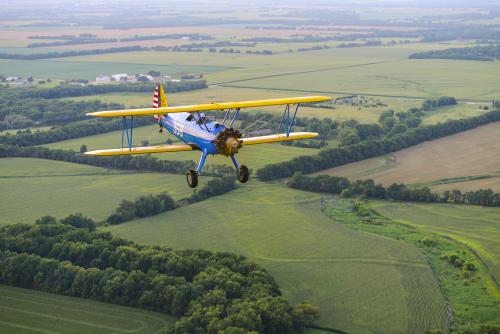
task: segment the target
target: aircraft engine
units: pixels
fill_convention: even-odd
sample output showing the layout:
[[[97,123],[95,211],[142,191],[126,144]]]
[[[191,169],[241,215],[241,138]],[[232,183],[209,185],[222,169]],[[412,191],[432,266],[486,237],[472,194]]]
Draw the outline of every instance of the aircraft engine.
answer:
[[[218,151],[222,154],[226,156],[230,156],[236,154],[242,146],[242,142],[240,139],[242,135],[240,131],[232,128],[226,128],[217,135],[215,142]]]

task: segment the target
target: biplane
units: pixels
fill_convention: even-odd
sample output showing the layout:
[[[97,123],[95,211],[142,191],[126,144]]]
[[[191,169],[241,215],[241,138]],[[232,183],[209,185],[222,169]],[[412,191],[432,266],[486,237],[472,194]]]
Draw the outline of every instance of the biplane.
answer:
[[[168,106],[166,96],[162,85],[158,84],[155,88],[152,107],[148,108],[104,111],[88,113],[87,116],[104,117],[122,117],[122,125],[121,148],[89,151],[84,154],[99,156],[108,156],[175,152],[197,150],[201,151],[201,157],[196,170],[190,170],[186,172],[186,179],[188,184],[192,189],[198,185],[198,178],[208,155],[220,154],[231,158],[235,168],[237,178],[242,184],[249,180],[249,171],[247,167],[238,163],[235,156],[244,146],[285,141],[314,138],[319,134],[310,132],[292,132],[296,117],[300,104],[327,101],[331,97],[319,96],[313,96],[234,102],[215,103],[181,106]],[[270,106],[280,106],[285,106],[277,134],[252,137],[242,137],[242,131],[233,128],[241,109],[246,108]],[[133,135],[134,117],[153,115],[162,133],[164,128],[185,144],[179,144],[138,147],[133,147]],[[223,121],[209,118],[204,113],[209,111],[225,111]]]

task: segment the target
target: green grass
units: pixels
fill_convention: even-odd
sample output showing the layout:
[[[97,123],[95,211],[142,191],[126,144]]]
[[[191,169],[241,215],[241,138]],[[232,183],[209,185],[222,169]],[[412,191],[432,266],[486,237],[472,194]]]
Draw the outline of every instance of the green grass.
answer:
[[[419,249],[421,253],[425,255],[437,278],[441,289],[451,307],[450,328],[460,333],[467,329],[477,330],[481,325],[499,325],[498,316],[498,310],[499,300],[498,289],[493,283],[488,269],[474,251],[464,244],[455,240],[447,234],[442,234],[405,220],[400,219],[400,213],[393,211],[389,216],[384,209],[388,206],[411,207],[415,205],[410,203],[394,203],[383,201],[356,202],[360,209],[356,211],[352,200],[342,199],[335,199],[326,203],[325,212],[336,221],[356,230],[365,232],[402,241]],[[437,208],[434,215],[434,206],[432,211],[420,210],[415,208],[412,213],[416,219],[421,219],[430,222],[440,222],[442,218]],[[456,255],[464,263],[474,264],[476,270],[468,273],[465,269],[451,265],[447,259],[451,255]],[[480,216],[474,206],[462,206],[460,213],[466,216]],[[461,224],[456,224],[456,229],[460,228]],[[481,217],[490,218],[488,214]]]
[[[380,202],[375,202],[373,205],[379,213],[393,220],[409,225],[414,226],[426,231],[451,238],[466,245],[476,253],[484,262],[497,282],[500,282],[500,230],[500,208],[488,208],[477,206],[455,205]],[[500,301],[500,291],[497,285],[490,282]]]
[[[41,333],[125,333],[164,333],[175,321],[174,317],[158,313],[127,307],[93,301],[86,299],[63,296],[31,290],[0,285],[0,332],[12,334]]]
[[[30,223],[41,216],[50,215],[57,217],[63,217],[72,213],[81,212],[96,220],[100,220],[109,216],[123,199],[133,200],[142,195],[159,193],[165,191],[176,199],[191,195],[192,190],[186,186],[185,177],[181,175],[154,173],[134,173],[56,161],[26,158],[1,158],[0,163],[0,205],[0,225],[10,224],[20,222]],[[200,179],[201,186],[211,178],[204,177]]]
[[[318,304],[322,310],[319,325],[355,333],[403,332],[407,333],[420,332],[422,328],[446,328],[446,315],[444,301],[425,258],[414,248],[401,242],[356,231],[335,223],[323,214],[320,209],[321,196],[272,184],[265,184],[252,180],[233,192],[157,216],[107,228],[113,234],[147,244],[161,244],[176,248],[198,248],[234,252],[245,255],[264,266],[275,277],[285,296],[293,302],[308,301]]]

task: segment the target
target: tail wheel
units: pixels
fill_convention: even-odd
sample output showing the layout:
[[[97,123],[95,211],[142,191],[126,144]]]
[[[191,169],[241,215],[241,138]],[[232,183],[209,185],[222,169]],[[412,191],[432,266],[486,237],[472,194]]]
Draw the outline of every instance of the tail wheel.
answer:
[[[198,174],[197,172],[193,170],[189,170],[186,174],[186,179],[189,186],[189,187],[194,188],[197,186],[198,182]]]
[[[238,168],[237,173],[237,179],[242,183],[246,183],[249,179],[249,171],[247,167],[244,165],[242,165]]]

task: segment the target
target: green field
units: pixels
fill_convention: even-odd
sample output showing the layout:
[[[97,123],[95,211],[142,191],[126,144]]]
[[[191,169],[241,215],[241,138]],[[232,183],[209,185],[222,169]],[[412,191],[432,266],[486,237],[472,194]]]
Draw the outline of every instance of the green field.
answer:
[[[0,186],[2,190],[0,196],[0,225],[22,222],[29,223],[42,216],[49,215],[60,217],[79,212],[98,220],[103,219],[110,215],[120,202],[124,199],[133,200],[141,195],[154,194],[166,191],[170,195],[176,199],[182,198],[190,195],[193,191],[185,185],[185,175],[179,175],[160,173],[134,173],[63,162],[26,158],[1,158],[0,163]],[[201,186],[211,178],[204,177],[200,179]]]
[[[160,71],[164,74],[189,73],[193,72],[198,73],[206,73],[225,69],[225,67],[219,66],[211,66],[205,65],[201,66],[179,65],[169,65],[143,64],[121,63],[106,62],[98,63],[94,62],[74,61],[37,60],[10,60],[0,63],[0,72],[7,76],[18,76],[25,77],[32,76],[36,79],[40,78],[63,79],[81,79],[94,80],[98,75],[103,74],[126,73],[130,74],[145,73],[152,69]]]
[[[423,44],[416,43],[391,47],[367,47],[340,49],[336,48],[304,53],[285,53],[266,57],[243,54],[217,54],[204,52],[199,54],[183,54],[153,51],[72,57],[62,61],[74,61],[103,63],[108,62],[113,63],[156,64],[169,65],[178,63],[200,66],[230,66],[226,70],[208,73],[206,77],[210,84],[226,84],[240,87],[322,92],[326,94],[368,94],[396,96],[431,97],[449,95],[464,99],[488,100],[499,95],[500,91],[497,87],[499,83],[496,73],[500,70],[500,64],[496,62],[442,60],[410,60],[406,57],[413,52],[449,48],[455,45]]]
[[[318,323],[322,326],[337,328],[352,333],[377,333],[381,332],[406,333],[418,333],[431,328],[446,328],[446,310],[444,301],[431,270],[423,256],[414,248],[401,242],[356,231],[335,223],[320,211],[321,195],[293,190],[277,185],[260,183],[255,181],[240,187],[236,191],[157,216],[107,228],[116,235],[147,244],[161,244],[176,248],[201,248],[213,250],[230,251],[245,255],[263,265],[276,279],[285,296],[294,302],[307,301],[319,304],[322,315]]]
[[[93,301],[86,299],[63,296],[31,290],[0,285],[0,332],[12,334],[51,333],[134,333],[138,334],[163,333],[174,323],[175,318],[163,314],[127,307]]]
[[[451,238],[466,245],[473,250],[483,261],[487,266],[496,281],[500,282],[500,230],[500,208],[488,208],[477,206],[430,204],[404,203],[381,202],[374,202],[373,206],[380,214],[398,222],[417,227],[427,231]],[[500,290],[497,282],[492,287],[500,301]]]

